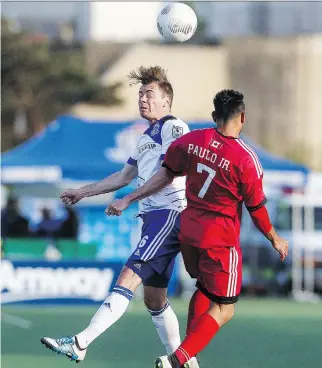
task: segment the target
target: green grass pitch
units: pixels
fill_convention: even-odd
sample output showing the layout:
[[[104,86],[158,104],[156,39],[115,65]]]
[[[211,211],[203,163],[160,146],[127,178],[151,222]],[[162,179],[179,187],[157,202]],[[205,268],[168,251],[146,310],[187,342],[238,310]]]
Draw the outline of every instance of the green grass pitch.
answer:
[[[322,304],[295,303],[291,301],[267,299],[257,300],[243,299],[237,303],[235,318],[223,328],[199,357],[201,368],[322,368]],[[18,327],[10,323],[6,317],[2,322],[2,368],[62,368],[76,366],[65,357],[57,356],[43,346],[39,340],[42,336],[58,337],[78,332],[86,326],[97,307],[10,306],[6,305],[1,307],[3,316],[16,316],[32,322],[29,328]],[[85,360],[76,368],[151,368],[155,358],[164,352],[149,315],[145,310],[141,301],[134,301],[131,308],[126,315],[90,346]],[[185,326],[188,301],[172,300],[171,303],[179,318],[183,335]]]

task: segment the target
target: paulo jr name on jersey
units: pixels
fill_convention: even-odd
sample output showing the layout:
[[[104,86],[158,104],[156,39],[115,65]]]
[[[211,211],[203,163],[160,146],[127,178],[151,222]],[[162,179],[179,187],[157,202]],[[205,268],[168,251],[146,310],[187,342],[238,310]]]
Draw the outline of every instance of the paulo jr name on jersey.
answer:
[[[136,148],[127,163],[138,167],[138,187],[142,186],[147,181],[158,171],[170,144],[185,134],[189,132],[189,128],[187,124],[174,116],[169,115],[152,124],[148,128],[139,139]],[[146,212],[158,209],[167,209],[176,210],[181,212],[186,206],[185,189],[185,177],[176,177],[172,183],[157,193],[145,198],[142,202],[142,212]]]

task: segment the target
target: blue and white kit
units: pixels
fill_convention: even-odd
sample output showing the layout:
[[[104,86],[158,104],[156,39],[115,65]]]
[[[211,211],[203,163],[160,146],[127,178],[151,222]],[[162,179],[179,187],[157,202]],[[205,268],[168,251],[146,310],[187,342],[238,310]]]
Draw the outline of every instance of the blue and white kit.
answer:
[[[167,287],[172,273],[176,256],[180,250],[180,244],[178,238],[180,222],[180,213],[186,207],[185,188],[185,177],[176,177],[172,183],[157,193],[150,196],[142,201],[140,215],[143,221],[142,232],[141,239],[136,248],[125,264],[143,279],[143,285],[165,288]],[[171,115],[169,115],[150,125],[150,126],[139,139],[137,146],[128,161],[128,164],[138,166],[138,187],[142,186],[147,181],[160,169],[162,161],[171,143],[183,135],[189,132],[187,124]]]

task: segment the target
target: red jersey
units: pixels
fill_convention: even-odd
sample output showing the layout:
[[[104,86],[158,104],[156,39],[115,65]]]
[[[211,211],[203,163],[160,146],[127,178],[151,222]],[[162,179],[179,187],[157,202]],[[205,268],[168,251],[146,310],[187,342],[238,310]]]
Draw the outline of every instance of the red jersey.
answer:
[[[193,131],[176,140],[168,149],[163,165],[178,175],[187,175],[186,187],[187,207],[181,214],[180,241],[202,248],[207,248],[219,246],[239,246],[240,227],[243,201],[250,211],[257,209],[264,205],[266,201],[262,186],[263,170],[256,153],[240,139],[232,137],[223,136],[215,128],[208,128]]]

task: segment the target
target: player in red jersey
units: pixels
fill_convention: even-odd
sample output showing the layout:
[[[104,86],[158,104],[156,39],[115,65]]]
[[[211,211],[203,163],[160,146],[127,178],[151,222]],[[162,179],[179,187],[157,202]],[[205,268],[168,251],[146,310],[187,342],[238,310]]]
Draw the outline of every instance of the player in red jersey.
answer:
[[[215,111],[211,114],[218,127],[192,131],[174,142],[169,148],[163,164],[163,168],[142,187],[126,197],[110,205],[108,214],[119,215],[130,204],[159,190],[172,181],[175,176],[185,175],[187,179],[186,185],[187,207],[182,213],[180,231],[181,249],[186,269],[192,277],[197,279],[197,289],[190,302],[186,338],[174,354],[158,358],[155,364],[156,368],[183,368],[188,360],[203,350],[220,328],[234,316],[234,305],[240,294],[242,278],[242,254],[239,241],[242,206],[244,202],[256,227],[270,240],[273,247],[279,252],[282,262],[288,254],[288,243],[278,236],[270,222],[265,206],[266,200],[262,185],[263,169],[255,152],[239,138],[245,119],[245,106],[242,93],[232,90],[223,90],[216,95],[214,101]]]

